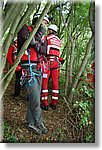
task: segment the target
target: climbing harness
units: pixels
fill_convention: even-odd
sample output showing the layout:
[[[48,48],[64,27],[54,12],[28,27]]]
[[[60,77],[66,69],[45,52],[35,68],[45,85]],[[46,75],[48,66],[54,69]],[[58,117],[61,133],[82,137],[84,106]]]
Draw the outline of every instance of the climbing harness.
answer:
[[[28,59],[29,65],[28,63],[29,67],[28,69],[30,70],[27,71],[27,69],[22,70],[23,72],[22,73],[21,84],[22,86],[25,82],[26,78],[30,78],[28,81],[28,86],[34,86],[36,83],[36,77],[34,76],[41,76],[42,71],[40,67],[40,73],[35,73],[32,68],[33,68],[34,64],[35,63],[31,63],[30,58],[30,50],[27,50],[28,54]],[[30,72],[28,76],[28,73],[26,72]],[[37,65],[36,63],[35,65]]]

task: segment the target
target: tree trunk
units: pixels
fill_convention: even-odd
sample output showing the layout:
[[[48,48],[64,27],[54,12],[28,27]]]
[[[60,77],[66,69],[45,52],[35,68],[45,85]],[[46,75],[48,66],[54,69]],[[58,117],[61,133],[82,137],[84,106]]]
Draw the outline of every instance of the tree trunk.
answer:
[[[34,3],[34,2],[30,4],[29,3],[28,8],[24,15],[21,19],[21,21],[17,28],[15,35],[16,34],[17,34],[23,26],[25,23],[26,25],[26,21],[27,22],[30,15],[33,14],[34,10],[34,8],[40,3]],[[34,5],[34,7],[31,6]]]
[[[90,13],[90,17],[89,15],[90,21],[90,27],[93,33],[94,31],[95,33],[95,1],[94,1],[90,3],[90,11],[89,9]]]
[[[69,77],[69,85],[70,83],[69,87],[71,87],[72,83],[72,75],[73,65],[74,55],[75,43],[75,39],[72,39],[72,49],[70,57],[70,64]]]
[[[19,6],[16,12],[15,11],[15,16],[14,20],[16,20],[12,22],[11,28],[5,42],[3,46],[3,56],[5,57],[2,57],[2,62],[1,60],[2,64],[3,69],[4,68],[6,63],[6,56],[11,43],[12,43],[12,39],[14,39],[15,32],[18,24],[21,18],[23,12],[25,8],[26,4],[20,5],[22,4],[17,5]]]
[[[69,74],[68,64],[69,58],[69,41],[67,41],[66,52],[66,66],[65,79],[65,98],[67,96],[68,90],[69,76],[68,78]]]
[[[5,19],[4,20],[3,30],[3,34],[4,34],[10,25],[14,20],[14,18],[16,14],[15,13],[17,8],[17,11],[20,5],[15,3],[11,5],[13,6],[9,8],[12,8],[7,11],[7,15]]]
[[[84,58],[80,69],[78,73],[75,78],[73,83],[68,97],[68,101],[72,102],[73,96],[73,92],[76,88],[78,82],[81,75],[84,70],[88,60],[89,59],[92,46],[95,36],[94,38],[94,34],[93,34],[88,43],[86,49],[86,53]]]
[[[3,91],[2,96],[5,91],[8,85],[11,80],[17,66],[21,59],[22,55],[23,55],[25,50],[28,46],[30,43],[30,42],[34,36],[38,29],[44,17],[47,13],[51,4],[51,3],[48,2],[45,7],[42,13],[42,14],[36,23],[33,30],[30,34],[28,39],[26,40],[21,49],[19,52],[18,56],[14,64],[9,71],[2,79],[0,83],[1,88],[2,86]]]

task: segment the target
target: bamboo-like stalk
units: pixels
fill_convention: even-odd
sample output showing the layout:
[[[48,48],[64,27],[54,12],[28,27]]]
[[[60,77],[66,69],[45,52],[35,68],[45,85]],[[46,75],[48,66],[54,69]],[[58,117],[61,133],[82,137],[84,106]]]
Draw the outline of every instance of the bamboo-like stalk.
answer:
[[[17,10],[18,7],[20,5],[15,3],[11,5],[13,6],[9,8],[12,8],[7,11],[7,15],[4,21],[3,30],[3,34],[4,34],[10,25],[14,20],[16,8]]]
[[[17,20],[13,22],[9,33],[4,44],[6,45],[3,45],[3,55],[1,63],[2,61],[2,66],[4,69],[6,61],[6,56],[10,45],[12,41],[13,38],[14,40],[14,36],[16,29],[21,17],[26,5],[27,4],[21,4],[23,5],[19,4],[17,9],[15,13],[15,17],[14,20]]]
[[[28,8],[23,17],[22,18],[21,22],[20,23],[17,28],[15,35],[16,35],[27,21],[31,14],[33,14],[34,10],[34,8],[40,3],[33,3],[35,2],[28,4]],[[31,6],[34,5],[34,7]]]
[[[21,49],[19,52],[18,56],[14,64],[9,71],[2,79],[0,83],[0,85],[2,88],[3,89],[4,89],[2,94],[2,96],[5,91],[8,85],[11,80],[17,66],[21,59],[22,55],[23,55],[26,48],[27,48],[31,41],[38,29],[44,17],[47,13],[51,5],[51,4],[52,3],[48,2],[45,7],[40,17],[36,23],[33,30],[30,34],[28,39],[26,40]]]
[[[94,35],[95,34],[93,34],[88,43],[86,49],[86,53],[81,66],[79,71],[75,78],[73,83],[72,84],[71,90],[70,90],[68,98],[69,101],[72,102],[73,96],[73,90],[76,89],[77,84],[81,75],[84,70],[88,60],[90,56],[92,45],[94,41],[94,37],[95,39]]]

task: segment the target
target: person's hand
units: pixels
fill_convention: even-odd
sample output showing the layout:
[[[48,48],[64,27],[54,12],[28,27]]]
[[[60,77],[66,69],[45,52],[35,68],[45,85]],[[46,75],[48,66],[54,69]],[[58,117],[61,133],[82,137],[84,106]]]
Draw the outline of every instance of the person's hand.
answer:
[[[59,60],[62,65],[64,64],[65,60],[64,59],[60,57]]]
[[[36,43],[34,36],[30,43],[31,46],[34,46]]]
[[[17,71],[21,70],[21,66],[19,64],[16,69],[16,71]]]

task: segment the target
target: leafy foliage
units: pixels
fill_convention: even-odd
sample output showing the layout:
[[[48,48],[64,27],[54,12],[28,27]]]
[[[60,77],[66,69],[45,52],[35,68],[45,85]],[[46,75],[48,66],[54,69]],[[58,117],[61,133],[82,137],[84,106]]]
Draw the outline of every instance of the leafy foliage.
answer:
[[[7,143],[17,143],[18,142],[17,138],[14,133],[12,129],[11,131],[11,128],[9,124],[8,123],[4,123],[4,140],[3,141]]]
[[[78,123],[80,130],[86,129],[85,136],[84,134],[86,142],[91,142],[93,139],[93,133],[91,131],[91,127],[95,126],[94,125],[94,121],[93,117],[94,119],[94,113],[93,111],[94,105],[92,104],[93,103],[87,100],[86,101],[80,100],[82,101],[76,101],[73,105],[75,109],[76,107],[77,111],[77,117],[79,121]]]
[[[90,19],[89,10],[91,5],[90,2],[74,2],[64,1],[61,3],[57,2],[59,1],[54,1],[49,10],[48,13],[53,19],[50,23],[51,24],[56,24],[58,27],[58,37],[62,40],[61,55],[65,60],[65,62],[62,67],[64,71],[64,73],[61,69],[61,73],[59,77],[59,80],[60,100],[62,102],[61,98],[66,96],[66,99],[69,96],[70,92],[74,93],[73,103],[69,106],[77,110],[77,111],[72,113],[75,115],[78,121],[75,126],[79,125],[78,126],[78,129],[82,131],[85,129],[85,142],[91,142],[93,139],[93,134],[92,136],[93,130],[91,133],[91,127],[94,128],[94,115],[92,112],[94,106],[93,105],[92,101],[87,100],[83,100],[82,98],[87,99],[89,98],[94,99],[94,95],[95,93],[94,88],[89,88],[89,84],[87,82],[83,81],[79,88],[75,87],[73,88],[72,86],[74,81],[79,81],[81,77],[82,76],[86,77],[84,73],[88,74],[89,70],[88,69],[91,63],[94,59],[95,53],[95,46],[94,42],[91,47],[90,45],[91,52],[91,54],[89,50],[89,54],[88,59],[86,54],[87,50],[87,45],[92,35],[92,32],[90,26],[89,17]],[[31,4],[26,3],[26,5],[21,4],[24,8],[24,10],[19,10],[19,4],[15,6],[16,5],[13,6],[12,3],[6,5],[5,9],[3,10],[3,14],[5,25],[5,32],[2,37],[3,53],[5,52],[5,47],[7,46],[6,50],[6,54],[9,46],[12,42],[14,38],[17,34],[17,31],[19,31],[23,24],[27,23],[31,24],[32,18],[33,15],[38,12],[42,12],[46,2],[44,1],[39,2],[38,4],[34,5],[32,0]],[[8,123],[4,123],[4,139],[8,142],[18,142],[14,132],[12,131],[11,127]],[[17,17],[16,12],[17,10],[18,14],[20,14],[18,18],[19,20],[17,25],[12,35],[12,25],[17,22],[12,22],[12,18],[8,15],[11,7],[15,7],[18,10],[13,9],[15,15],[15,19]],[[64,137],[64,133],[62,129],[60,127],[56,130],[55,134],[57,137],[58,141],[59,141]],[[85,55],[87,59],[86,61],[86,66],[84,67],[80,76],[76,78],[76,75],[81,72],[79,72],[83,62]],[[11,18],[11,22],[7,25],[6,21],[7,17],[7,15],[9,19]],[[51,81],[49,81],[49,90],[51,90]],[[50,137],[47,139],[49,143],[50,142],[52,138]],[[11,33],[11,40],[10,41],[9,43],[8,41],[10,38],[8,38]],[[6,56],[5,54],[1,56],[5,56],[4,60],[6,60]],[[68,91],[66,95],[65,96],[65,91]],[[11,12],[11,16],[14,17],[12,13]],[[68,101],[70,103],[70,99],[67,99]],[[34,7],[34,9],[32,8],[32,4]],[[23,20],[22,24],[20,24],[22,20]],[[5,61],[1,61],[5,64]],[[76,45],[73,47],[74,43]],[[66,82],[67,86],[65,87]],[[6,43],[8,43],[8,47],[7,45]],[[58,112],[61,111],[60,109]],[[65,79],[67,78],[68,80]]]

